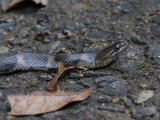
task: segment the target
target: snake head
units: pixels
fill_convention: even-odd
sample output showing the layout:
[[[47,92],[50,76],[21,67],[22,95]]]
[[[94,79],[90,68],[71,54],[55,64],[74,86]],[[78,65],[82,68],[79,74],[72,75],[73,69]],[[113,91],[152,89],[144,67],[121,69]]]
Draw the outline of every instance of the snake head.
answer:
[[[128,47],[128,43],[124,42],[117,42],[103,49],[98,52],[97,53],[95,57],[95,61],[96,67],[101,67],[106,66],[112,62],[116,59],[117,59],[119,55],[121,55],[123,51],[126,51],[124,50]]]

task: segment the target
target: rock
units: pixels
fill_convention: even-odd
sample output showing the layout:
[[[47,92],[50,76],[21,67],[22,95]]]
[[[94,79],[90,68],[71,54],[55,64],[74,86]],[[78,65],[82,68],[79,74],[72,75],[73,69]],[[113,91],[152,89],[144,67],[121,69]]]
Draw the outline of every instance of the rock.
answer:
[[[12,19],[7,19],[9,20],[0,20],[0,34],[4,34],[2,33],[7,32],[9,31],[9,32],[13,30],[14,26],[14,23]]]
[[[97,99],[97,102],[100,103],[112,103],[112,98],[110,98],[109,96],[107,97]]]
[[[155,45],[150,45],[148,55],[152,60],[156,62],[160,65],[160,47]]]
[[[59,41],[57,41],[53,43],[49,48],[49,53],[51,54],[55,52],[60,45],[62,43]]]
[[[64,29],[66,25],[65,24],[63,21],[57,21],[55,24],[55,30],[60,30]]]
[[[156,114],[156,108],[154,107],[145,107],[137,109],[134,113],[133,111],[133,114],[132,114],[134,118],[139,119],[141,119],[148,116],[152,116]]]
[[[156,24],[151,25],[151,29],[150,27],[152,33],[154,33],[152,34],[158,37],[160,37],[160,25]]]
[[[61,40],[65,39],[67,37],[61,33],[59,33],[56,35],[56,39]]]
[[[134,52],[129,52],[128,51],[127,56],[129,59],[137,58],[136,53]]]
[[[143,71],[146,69],[147,69],[148,65],[145,60],[144,57],[144,51],[140,50],[140,47],[139,47],[136,49],[128,48],[126,52],[125,52],[120,56],[119,56],[118,60],[110,67],[114,67],[114,69],[118,70],[124,73],[128,73],[133,75],[134,74],[141,75],[140,70]],[[142,68],[138,67],[141,65],[142,65]],[[134,47],[136,46],[131,46]],[[142,62],[144,63],[141,63]]]
[[[101,80],[105,80],[105,81],[99,84],[99,88],[100,87],[102,88],[101,92],[106,95],[111,96],[124,96],[127,92],[128,91],[127,86],[123,83],[122,79],[118,78],[119,77],[110,76],[106,76],[98,79]]]
[[[97,108],[100,110],[105,110],[113,112],[116,112],[125,113],[126,111],[124,107],[119,107],[105,106],[101,106]]]
[[[138,68],[138,62],[136,61],[129,61],[125,64],[123,64],[119,66],[119,68],[122,72],[123,71],[130,73],[136,73],[136,71]]]
[[[32,28],[36,33],[40,33],[45,31],[46,29],[46,27],[42,25],[38,24],[36,25]]]
[[[131,37],[132,42],[138,45],[146,45],[147,44],[145,40],[138,37],[132,36],[134,37]]]
[[[137,100],[135,102],[139,104],[144,102],[153,97],[154,95],[154,91],[149,90],[145,90],[141,92],[138,96]]]
[[[7,54],[9,52],[9,48],[4,46],[1,46],[0,49],[0,54]]]
[[[1,91],[0,94],[0,98],[4,96],[3,95]]]
[[[74,72],[71,72],[69,77],[72,78],[74,78],[78,79],[83,78],[83,74],[78,73]]]
[[[131,2],[125,1],[120,1],[119,7],[118,5],[117,7],[118,9],[125,13],[129,13],[131,11],[132,7],[133,6],[129,3]]]
[[[133,106],[133,104],[131,100],[129,98],[125,97],[124,96],[123,100],[126,107],[129,108]]]
[[[82,81],[78,81],[77,83],[82,86],[86,88],[90,87],[92,85],[90,83]]]
[[[63,35],[68,36],[66,37],[71,37],[72,36],[72,32],[70,30],[66,29],[63,30]]]
[[[53,77],[50,75],[40,75],[39,77],[38,75],[38,80],[45,81],[50,81]]]

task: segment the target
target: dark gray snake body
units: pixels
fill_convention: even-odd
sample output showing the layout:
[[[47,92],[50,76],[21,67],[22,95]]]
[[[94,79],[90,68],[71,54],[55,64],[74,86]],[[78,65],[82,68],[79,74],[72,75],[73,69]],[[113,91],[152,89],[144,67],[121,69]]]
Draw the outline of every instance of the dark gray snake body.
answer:
[[[53,56],[44,54],[28,53],[19,53],[9,56],[0,58],[0,74],[6,74],[11,73],[16,71],[20,71],[39,70],[45,71],[52,70],[57,70],[59,66],[58,67],[58,62],[60,61],[64,62],[65,66],[75,66],[75,65],[80,67],[91,68],[103,67],[107,65],[118,57],[122,51],[124,51],[127,46],[127,43],[121,42],[120,42],[112,45],[103,49],[98,52],[85,53],[75,54],[61,54]]]

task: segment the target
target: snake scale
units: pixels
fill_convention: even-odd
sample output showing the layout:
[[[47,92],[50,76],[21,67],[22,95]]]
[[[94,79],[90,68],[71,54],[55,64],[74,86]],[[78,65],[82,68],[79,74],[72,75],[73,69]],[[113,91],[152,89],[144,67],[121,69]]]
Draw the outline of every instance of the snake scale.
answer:
[[[118,58],[119,55],[127,48],[128,44],[125,42],[117,42],[99,51],[95,52],[86,53],[68,54],[59,54],[54,56],[45,54],[30,53],[24,52],[19,53],[8,56],[2,57],[0,59],[0,74],[5,74],[12,73],[16,71],[20,71],[39,70],[44,71],[57,70],[59,66],[58,67],[58,62],[60,61],[64,62],[65,66],[76,66],[88,68],[95,68],[102,67],[106,66],[113,61]]]

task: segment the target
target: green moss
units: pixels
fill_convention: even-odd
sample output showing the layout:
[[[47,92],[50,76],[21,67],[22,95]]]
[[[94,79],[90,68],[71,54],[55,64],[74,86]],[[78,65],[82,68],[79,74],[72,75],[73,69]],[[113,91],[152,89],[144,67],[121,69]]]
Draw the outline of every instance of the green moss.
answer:
[[[138,70],[145,71],[148,67],[149,69],[149,64],[145,61],[147,60],[143,58],[138,65]]]

